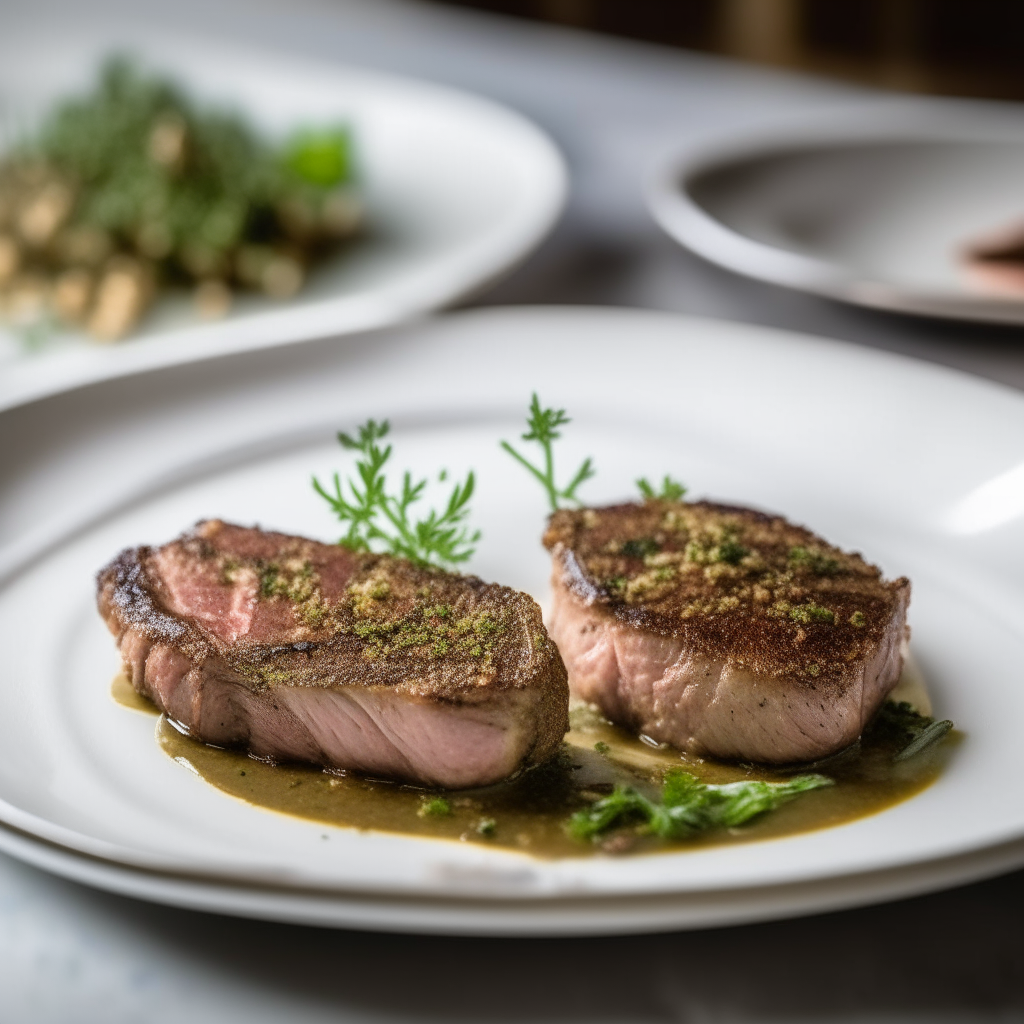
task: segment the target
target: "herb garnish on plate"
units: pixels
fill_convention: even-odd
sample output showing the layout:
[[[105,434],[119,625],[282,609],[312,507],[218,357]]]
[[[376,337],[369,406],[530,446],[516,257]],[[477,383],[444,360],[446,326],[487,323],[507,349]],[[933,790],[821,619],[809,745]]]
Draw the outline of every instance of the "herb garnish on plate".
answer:
[[[618,785],[612,793],[573,815],[566,825],[570,835],[579,840],[598,840],[611,830],[627,825],[638,825],[641,832],[665,839],[682,839],[710,829],[736,827],[763,813],[772,810],[802,793],[834,784],[832,780],[820,774],[800,775],[784,782],[745,781],[716,785],[704,784],[687,771],[675,770],[666,774],[660,801],[649,799],[633,787]]]
[[[481,532],[468,528],[469,504],[475,485],[474,473],[470,471],[463,483],[456,482],[444,511],[430,510],[425,519],[412,518],[412,506],[421,500],[428,482],[426,478],[413,482],[411,474],[406,470],[399,493],[389,493],[384,468],[392,453],[392,445],[382,448],[379,443],[390,431],[390,422],[370,419],[358,428],[355,437],[339,432],[336,438],[344,448],[360,453],[356,465],[358,477],[347,479],[348,497],[338,472],[333,475],[333,493],[329,492],[315,476],[312,482],[317,493],[326,500],[340,521],[348,524],[348,532],[338,542],[355,551],[383,551],[423,565],[453,566],[471,559]],[[447,474],[443,471],[438,480],[445,481]]]
[[[878,741],[888,743],[899,748],[893,757],[894,761],[905,761],[915,756],[946,735],[955,725],[950,719],[939,720],[920,714],[908,701],[897,702],[889,700],[884,703],[872,721],[865,730],[865,734]]]
[[[533,392],[527,420],[528,431],[521,436],[523,441],[535,441],[542,449],[543,467],[536,466],[506,441],[501,440],[501,446],[535,477],[546,491],[552,511],[557,511],[563,502],[582,504],[576,493],[580,485],[595,475],[591,457],[586,457],[568,484],[560,488],[556,483],[554,463],[553,444],[561,435],[557,428],[571,422],[564,409],[542,408],[537,393]]]
[[[557,428],[572,422],[564,409],[543,408],[535,391],[532,395],[527,418],[527,432],[521,435],[522,440],[536,442],[542,450],[542,466],[535,465],[507,441],[501,440],[501,447],[530,472],[545,490],[552,512],[557,511],[568,503],[582,505],[577,493],[579,486],[596,475],[592,457],[585,458],[568,484],[560,488],[556,481],[553,444],[561,435]],[[643,501],[655,500],[680,501],[688,489],[666,473],[659,488],[653,485],[644,477],[635,480]]]

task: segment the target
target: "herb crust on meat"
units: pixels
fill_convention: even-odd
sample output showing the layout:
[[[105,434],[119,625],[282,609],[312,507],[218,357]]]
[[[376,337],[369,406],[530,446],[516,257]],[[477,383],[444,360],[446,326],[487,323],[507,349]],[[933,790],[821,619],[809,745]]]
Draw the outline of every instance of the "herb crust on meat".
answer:
[[[389,774],[431,784],[468,785],[489,783],[554,754],[568,726],[565,669],[531,598],[508,588],[386,555],[359,552],[296,537],[207,520],[185,537],[159,548],[127,549],[98,575],[99,609],[116,637],[134,686],[199,738],[218,744],[244,746],[258,755]],[[474,736],[472,743],[460,741],[460,731]]]
[[[648,735],[693,750],[771,761],[800,760],[822,756],[852,741],[899,676],[910,583],[905,577],[886,582],[878,568],[779,516],[726,505],[653,499],[641,503],[554,512],[543,541],[553,553],[555,600],[551,632],[566,661],[573,691],[601,705],[612,719],[643,729]],[[760,719],[755,704],[736,717],[741,703],[749,704],[756,692],[765,710]],[[746,724],[729,728],[726,719]]]

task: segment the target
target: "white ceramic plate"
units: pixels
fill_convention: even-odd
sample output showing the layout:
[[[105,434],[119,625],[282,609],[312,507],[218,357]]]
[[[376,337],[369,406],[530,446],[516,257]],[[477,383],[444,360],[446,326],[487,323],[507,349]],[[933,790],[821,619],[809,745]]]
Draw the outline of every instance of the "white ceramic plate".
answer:
[[[547,936],[628,934],[741,924],[837,910],[924,893],[948,886],[978,880],[1018,867],[1024,860],[1024,842],[1005,844],[969,855],[910,865],[903,868],[800,883],[734,890],[711,890],[626,897],[532,898],[509,893],[501,900],[473,897],[475,876],[465,877],[466,895],[424,898],[227,883],[145,871],[78,854],[0,826],[0,851],[71,880],[116,893],[179,907],[289,923],[395,932],[504,936]]]
[[[139,369],[389,325],[450,304],[486,286],[524,258],[550,229],[562,207],[566,178],[562,158],[548,138],[522,116],[484,99],[420,81],[203,43],[197,39],[100,36],[69,40],[57,30],[43,39],[11,33],[0,38],[0,126],[30,124],[54,100],[90,82],[102,57],[116,49],[138,55],[144,67],[169,73],[199,99],[240,111],[273,138],[307,125],[347,123],[354,133],[360,177],[368,209],[368,233],[315,273],[297,298],[284,303],[244,296],[225,320],[200,322],[187,298],[163,300],[141,325],[135,336],[115,346],[100,346],[79,335],[62,336],[32,353],[9,331],[0,330],[0,407],[74,384]]]
[[[749,327],[623,310],[517,309],[466,313],[413,327],[143,373],[54,396],[0,414],[0,548],[0,641],[6,653],[0,700],[0,822],[36,843],[132,876],[135,894],[167,899],[167,879],[195,880],[190,900],[206,886],[241,913],[262,913],[244,892],[257,889],[387,901],[578,901],[672,901],[679,925],[738,919],[831,906],[855,879],[887,879],[846,898],[864,900],[951,882],[1024,859],[1024,801],[1015,782],[1024,693],[1017,680],[1024,648],[1024,547],[1019,542],[1024,504],[1024,397],[939,368],[836,343]],[[914,581],[914,649],[929,680],[938,713],[953,718],[968,736],[945,775],[926,792],[879,815],[828,830],[761,843],[650,857],[545,861],[485,847],[334,829],[265,812],[226,797],[165,757],[153,742],[153,720],[113,705],[107,692],[118,658],[93,605],[93,573],[122,546],[167,539],[201,516],[216,516],[328,538],[337,533],[308,480],[347,463],[332,434],[371,415],[392,417],[397,462],[421,471],[477,469],[475,514],[486,534],[471,569],[544,597],[548,562],[538,542],[544,516],[543,497],[496,444],[519,433],[526,401],[533,388],[575,416],[563,442],[566,464],[592,453],[600,471],[585,497],[600,503],[628,494],[637,475],[673,472],[700,494],[780,510]],[[791,886],[805,887],[801,901],[782,898]]]
[[[659,168],[647,184],[647,205],[662,228],[683,245],[712,262],[749,277],[869,307],[947,318],[1024,324],[1024,297],[1000,296],[981,291],[965,270],[963,248],[978,238],[1024,220],[1024,140],[1019,127],[958,114],[934,114],[918,111],[911,116],[838,119],[839,125],[773,133],[772,137],[736,139],[680,153]]]

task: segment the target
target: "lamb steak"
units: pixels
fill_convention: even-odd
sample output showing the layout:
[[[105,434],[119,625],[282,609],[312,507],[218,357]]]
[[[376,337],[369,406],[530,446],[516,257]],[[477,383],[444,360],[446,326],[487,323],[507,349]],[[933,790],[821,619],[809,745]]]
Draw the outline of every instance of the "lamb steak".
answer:
[[[213,744],[243,748],[259,758],[309,762],[447,789],[491,784],[552,756],[568,728],[566,671],[533,599],[514,590],[384,555],[361,553],[303,538],[209,520],[164,547],[127,549],[98,574],[98,606],[117,642],[132,685],[196,738]]]
[[[910,589],[907,578],[885,581],[878,568],[778,516],[713,503],[652,500],[644,503],[555,512],[543,540],[553,555],[553,603],[549,628],[567,666],[572,694],[598,706],[607,717],[659,742],[721,758],[780,763],[816,760],[851,744],[900,678]]]

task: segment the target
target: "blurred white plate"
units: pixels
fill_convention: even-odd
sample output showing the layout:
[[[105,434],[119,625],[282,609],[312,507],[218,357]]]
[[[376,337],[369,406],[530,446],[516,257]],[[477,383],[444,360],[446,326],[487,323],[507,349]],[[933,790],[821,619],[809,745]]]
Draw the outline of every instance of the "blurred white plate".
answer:
[[[868,307],[946,318],[1024,324],[1024,289],[1018,297],[986,293],[967,275],[962,257],[965,244],[1024,220],[1024,128],[982,116],[972,120],[959,111],[946,115],[918,110],[912,115],[836,118],[840,124],[774,132],[770,137],[736,139],[686,151],[665,162],[649,180],[645,195],[654,218],[669,235],[705,259],[748,277]]]
[[[522,308],[464,313],[415,326],[144,373],[62,393],[0,414],[0,549],[0,643],[5,651],[0,711],[0,847],[53,868],[121,891],[237,913],[368,924],[377,907],[392,907],[376,926],[478,930],[559,931],[559,906],[580,931],[680,926],[777,916],[920,891],[1024,862],[1024,803],[1017,783],[1024,652],[1024,544],[1024,397],[936,367],[846,345],[758,328],[629,311]],[[518,434],[531,390],[574,415],[563,441],[565,466],[592,453],[600,475],[587,486],[586,500],[601,504],[631,493],[636,476],[673,472],[700,494],[782,511],[913,581],[914,646],[940,715],[953,718],[967,735],[947,772],[927,791],[880,814],[832,829],[764,842],[653,856],[545,861],[482,846],[338,829],[266,812],[225,796],[167,758],[153,740],[153,720],[115,705],[108,695],[118,656],[94,606],[94,572],[124,546],[167,539],[202,516],[216,516],[331,539],[338,531],[308,480],[348,464],[333,435],[371,416],[393,419],[396,466],[426,473],[478,471],[474,518],[485,533],[471,570],[545,597],[549,565],[538,539],[545,517],[544,497],[497,445]],[[470,904],[518,903],[488,924]],[[420,907],[403,926],[401,907]]]
[[[187,298],[163,300],[131,338],[115,346],[100,346],[78,335],[62,336],[34,352],[0,324],[0,408],[68,386],[136,370],[392,324],[445,306],[478,291],[512,268],[539,243],[560,214],[567,182],[562,158],[545,134],[521,116],[485,99],[421,81],[174,38],[118,37],[112,28],[92,39],[62,37],[58,29],[45,37],[0,36],[0,126],[14,137],[59,98],[91,83],[103,56],[117,49],[140,56],[143,67],[170,74],[202,101],[239,110],[271,137],[283,136],[300,126],[343,123],[353,127],[359,173],[368,208],[368,233],[312,275],[305,289],[288,303],[243,296],[225,320],[201,322]]]

